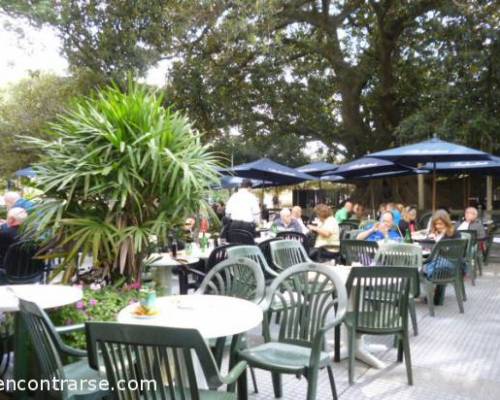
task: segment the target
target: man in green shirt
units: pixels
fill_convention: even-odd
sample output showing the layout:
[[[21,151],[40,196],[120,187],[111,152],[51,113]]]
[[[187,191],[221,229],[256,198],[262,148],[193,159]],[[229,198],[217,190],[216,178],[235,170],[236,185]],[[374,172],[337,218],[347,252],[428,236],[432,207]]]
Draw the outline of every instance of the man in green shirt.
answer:
[[[341,208],[336,212],[335,217],[336,220],[338,224],[340,224],[345,221],[346,221],[350,218],[350,214],[352,211],[353,205],[351,201],[350,200],[346,200],[342,208]]]

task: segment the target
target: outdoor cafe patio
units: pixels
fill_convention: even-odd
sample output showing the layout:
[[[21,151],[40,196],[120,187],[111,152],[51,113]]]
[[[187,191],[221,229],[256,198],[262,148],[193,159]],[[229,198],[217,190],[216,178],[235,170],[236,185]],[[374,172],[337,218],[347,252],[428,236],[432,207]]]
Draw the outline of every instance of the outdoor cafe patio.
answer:
[[[65,269],[39,259],[39,249],[14,246],[5,258],[4,285],[0,286],[0,311],[11,316],[10,331],[2,332],[1,373],[5,379],[56,378],[83,381],[109,382],[112,392],[120,383],[151,379],[159,386],[155,390],[120,387],[122,395],[172,399],[309,399],[497,399],[500,395],[500,368],[495,361],[499,346],[497,309],[500,303],[497,255],[500,233],[493,219],[479,220],[488,233],[480,238],[474,230],[464,230],[448,240],[429,235],[427,221],[421,222],[415,231],[389,227],[398,236],[367,240],[359,235],[384,223],[384,211],[379,219],[347,220],[339,223],[339,246],[316,246],[304,233],[285,229],[280,231],[271,221],[257,225],[256,234],[229,225],[223,241],[215,235],[208,241],[207,220],[202,218],[194,242],[181,251],[174,236],[163,246],[152,246],[144,252],[138,281],[125,283],[123,291],[113,292],[104,309],[97,307],[102,287],[110,288],[109,282],[93,278],[100,262],[92,256],[99,243],[73,248],[79,264],[73,283],[85,275],[87,287],[67,284]],[[499,170],[498,161],[488,153],[435,139],[374,154],[341,166],[322,164],[313,166],[306,172],[265,159],[216,171],[227,176],[252,179],[255,186],[270,187],[295,184],[311,180],[340,181],[380,179],[393,176],[433,174],[432,212],[436,207],[436,175],[450,162],[472,163],[463,168],[472,173],[476,167],[495,175]],[[63,398],[104,398],[110,395],[109,389],[87,387],[63,390]],[[130,253],[125,252],[113,262],[124,269],[136,264]],[[14,387],[4,393],[24,399],[35,393]],[[83,246],[88,230],[72,236],[73,243]],[[52,260],[64,258],[63,246],[51,250]],[[209,189],[214,190],[234,182],[226,178]],[[160,240],[150,235],[147,244]],[[64,343],[69,337],[77,348]],[[45,393],[61,394],[52,388]]]

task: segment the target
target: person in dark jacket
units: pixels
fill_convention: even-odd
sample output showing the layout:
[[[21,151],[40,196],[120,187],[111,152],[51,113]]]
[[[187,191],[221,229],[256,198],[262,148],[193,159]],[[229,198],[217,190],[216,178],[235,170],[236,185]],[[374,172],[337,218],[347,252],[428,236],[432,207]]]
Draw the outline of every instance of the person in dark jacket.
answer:
[[[6,222],[0,226],[0,284],[3,280],[4,272],[3,267],[3,263],[6,253],[10,246],[18,241],[20,236],[19,229],[20,225],[25,221],[27,217],[27,213],[25,209],[17,207],[11,208],[8,212]]]

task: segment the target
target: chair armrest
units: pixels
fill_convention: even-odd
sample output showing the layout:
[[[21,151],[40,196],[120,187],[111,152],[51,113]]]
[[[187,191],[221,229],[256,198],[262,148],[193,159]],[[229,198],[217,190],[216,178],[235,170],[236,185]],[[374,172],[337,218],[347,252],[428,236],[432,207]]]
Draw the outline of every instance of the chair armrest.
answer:
[[[188,273],[202,277],[205,277],[206,275],[206,274],[202,272],[195,269],[191,268],[186,265],[182,265],[178,267],[178,270],[183,272],[184,273]]]
[[[240,376],[241,374],[245,372],[247,366],[247,362],[245,361],[239,361],[228,373],[226,376],[222,377],[221,378],[222,383],[227,385],[235,383]]]
[[[76,325],[72,325],[55,327],[56,332],[62,335],[84,330],[85,326],[84,324],[74,324]]]
[[[87,352],[88,351],[74,348],[65,344],[59,336],[56,340],[59,352],[66,355],[80,358],[87,357]],[[55,327],[55,331],[60,335],[68,334],[84,330],[84,324],[77,324],[65,326]]]
[[[59,351],[64,354],[70,356],[81,358],[84,358],[88,356],[88,354],[86,350],[77,349],[63,344],[59,346]]]

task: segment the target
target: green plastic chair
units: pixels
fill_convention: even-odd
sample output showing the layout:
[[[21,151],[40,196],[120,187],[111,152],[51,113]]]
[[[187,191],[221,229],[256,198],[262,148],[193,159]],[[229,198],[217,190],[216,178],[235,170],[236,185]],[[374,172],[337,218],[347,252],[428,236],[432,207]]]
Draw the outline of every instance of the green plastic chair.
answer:
[[[418,328],[416,312],[415,298],[418,298],[420,292],[419,287],[418,271],[420,271],[422,267],[422,249],[418,245],[399,243],[389,243],[380,245],[379,249],[376,253],[374,263],[378,266],[401,266],[414,268],[417,273],[415,275],[415,280],[411,282],[411,288],[409,296],[409,309],[414,335],[418,336]]]
[[[269,325],[270,318],[264,318],[264,344],[239,352],[239,358],[248,362],[250,366],[270,371],[272,374],[275,397],[282,397],[281,374],[292,374],[298,377],[303,376],[308,380],[307,400],[315,400],[317,395],[317,382],[319,369],[327,368],[333,397],[337,400],[337,396],[333,374],[331,357],[325,350],[325,335],[332,329],[341,323],[347,308],[347,294],[344,283],[333,269],[316,263],[303,263],[288,268],[281,273],[272,284],[266,299],[267,306],[279,301],[282,305],[277,337],[272,337]],[[266,312],[273,312],[272,307]],[[293,295],[300,292],[300,296]]]
[[[263,299],[265,291],[265,281],[263,273],[260,266],[255,262],[247,258],[232,258],[219,263],[211,269],[204,279],[196,293],[198,294],[219,295],[239,298],[250,301],[256,304],[260,303]],[[209,342],[211,347],[217,364],[219,368],[221,367],[225,348],[227,342],[225,337]],[[258,390],[254,370],[250,369],[254,390],[257,394]]]
[[[345,240],[355,240],[359,233],[360,233],[365,229],[355,229],[353,230],[352,230],[345,232],[342,239]]]
[[[50,381],[54,379],[60,381],[66,379],[78,382],[82,379],[93,380],[98,383],[102,378],[99,374],[97,363],[90,368],[87,358],[87,352],[67,346],[62,340],[59,333],[68,333],[85,328],[81,325],[56,329],[45,312],[34,303],[20,299],[19,305],[21,317],[25,325],[39,362],[41,377]],[[61,390],[52,390],[47,394],[52,398],[66,400],[102,399],[109,393],[101,391],[82,388],[78,391],[69,390],[67,385],[63,385]],[[82,360],[64,366],[60,355],[75,357]]]
[[[290,267],[301,263],[308,262],[312,262],[308,255],[306,251],[300,242],[296,240],[281,240],[270,243],[271,255],[274,265],[282,271]]]
[[[217,295],[235,297],[251,301],[257,304],[261,302],[264,296],[265,290],[265,282],[263,273],[261,267],[254,261],[248,258],[231,258],[221,262],[211,269],[205,277],[196,293],[201,294],[213,294]]]
[[[373,264],[374,258],[377,251],[379,247],[377,242],[372,241],[360,240],[343,240],[340,244],[340,252],[345,261],[347,265],[351,265],[354,263],[360,263],[366,266]]]
[[[482,272],[483,262],[480,252],[479,248],[479,244],[477,236],[477,231],[473,230],[461,230],[459,232],[462,238],[468,240],[466,251],[466,258],[467,264],[470,270],[471,279],[474,286],[477,275],[482,276]]]
[[[355,346],[356,335],[360,334],[377,335],[396,335],[399,340],[398,349],[398,361],[403,362],[403,352],[406,365],[408,384],[413,385],[410,350],[408,332],[408,299],[411,281],[415,279],[416,271],[406,267],[372,267],[368,268],[362,267],[352,268],[346,286],[353,305],[353,311],[347,312],[344,321],[348,330],[349,374],[349,383],[353,384],[354,378]]]
[[[248,258],[259,264],[264,274],[272,277],[272,279],[278,276],[278,272],[274,271],[269,265],[266,260],[262,252],[258,246],[252,245],[242,245],[238,246],[234,246],[227,249],[228,257],[231,258]],[[272,280],[268,280],[269,282]]]
[[[234,400],[238,398],[235,393],[204,390],[199,389],[193,363],[193,351],[199,360],[208,385],[216,387],[233,384],[238,381],[241,392],[246,394],[246,362],[239,362],[225,377],[221,376],[211,352],[200,333],[193,329],[173,328],[150,326],[146,329],[142,326],[122,324],[111,322],[87,322],[86,328],[89,352],[89,364],[96,368],[99,359],[103,360],[107,377],[115,399],[129,399],[154,400],[158,399],[179,400]],[[126,384],[118,386],[120,381],[125,383],[131,379],[149,383],[149,388],[141,392],[128,388]]]
[[[432,262],[436,265],[435,270],[430,277],[425,273],[421,274],[423,282],[426,288],[427,300],[431,317],[435,315],[433,296],[436,285],[442,285],[453,284],[460,313],[464,313],[463,301],[466,300],[466,295],[463,278],[463,267],[465,251],[466,251],[467,241],[463,239],[455,239],[451,240],[440,240],[434,247],[424,266]]]
[[[498,248],[499,244],[495,242],[495,239],[498,240],[500,239],[500,228],[496,228],[491,231],[490,232],[486,241],[486,247],[485,252],[483,257],[485,265],[488,265],[490,261],[492,248]]]

